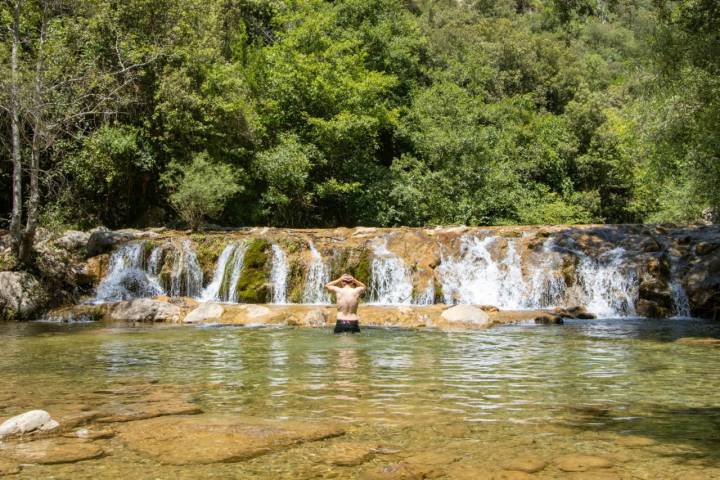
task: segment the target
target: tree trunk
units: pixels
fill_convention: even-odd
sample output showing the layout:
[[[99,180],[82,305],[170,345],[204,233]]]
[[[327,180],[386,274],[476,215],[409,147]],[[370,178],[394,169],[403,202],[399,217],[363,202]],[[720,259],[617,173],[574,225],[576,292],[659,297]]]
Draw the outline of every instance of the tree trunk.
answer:
[[[11,133],[13,173],[12,180],[13,190],[12,203],[12,213],[10,226],[12,245],[15,254],[18,255],[22,241],[22,162],[20,140],[19,85],[18,60],[18,50],[20,46],[20,16],[21,0],[16,0],[14,5],[12,31],[11,66]]]
[[[43,126],[44,119],[42,103],[44,63],[43,52],[46,33],[47,3],[43,4],[43,12],[41,22],[34,83],[33,120],[33,132],[30,163],[30,176],[29,195],[25,228],[18,253],[18,260],[22,263],[29,263],[33,254],[33,246],[38,223],[40,194],[39,187],[39,178],[41,147],[43,139]]]

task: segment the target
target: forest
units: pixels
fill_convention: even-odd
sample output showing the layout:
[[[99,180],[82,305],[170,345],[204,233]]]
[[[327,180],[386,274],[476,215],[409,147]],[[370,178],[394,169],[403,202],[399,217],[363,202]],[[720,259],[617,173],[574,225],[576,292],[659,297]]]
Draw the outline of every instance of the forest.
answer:
[[[31,241],[36,229],[144,226],[203,227],[261,225],[302,227],[668,222],[694,222],[716,215],[720,200],[720,6],[715,0],[294,0],[3,0],[0,12],[0,227],[14,233],[18,246]]]

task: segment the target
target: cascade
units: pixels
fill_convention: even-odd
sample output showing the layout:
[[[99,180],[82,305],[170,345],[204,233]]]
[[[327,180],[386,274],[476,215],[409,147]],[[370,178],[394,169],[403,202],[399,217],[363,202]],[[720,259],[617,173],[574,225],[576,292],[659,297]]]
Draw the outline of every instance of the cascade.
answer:
[[[110,257],[109,261],[108,272],[98,286],[93,303],[101,303],[118,301],[141,297],[151,297],[165,293],[156,277],[144,269],[145,242],[130,242],[117,249]]]
[[[591,257],[580,251],[573,252],[580,258],[577,270],[577,279],[581,292],[577,304],[587,306],[588,310],[600,316],[631,316],[635,314],[635,306],[639,293],[638,275],[634,267],[625,258],[626,252],[621,246],[601,254],[596,258]]]
[[[201,301],[220,301],[220,292],[227,267],[230,259],[237,247],[237,243],[228,243],[217,260],[212,280],[203,291],[201,295]]]
[[[671,256],[670,283],[670,289],[673,301],[673,316],[679,318],[686,318],[691,317],[690,302],[686,291],[680,279],[678,260],[676,256]]]
[[[551,236],[543,244],[538,256],[540,260],[534,265],[529,265],[528,270],[530,277],[529,282],[527,300],[524,305],[529,308],[549,308],[563,305],[567,286],[561,274],[562,268],[562,259],[555,251],[555,241]]]
[[[272,244],[272,250],[273,254],[272,261],[272,265],[270,274],[270,278],[272,297],[272,302],[276,304],[287,304],[287,282],[289,266],[285,253],[281,247],[276,244]]]
[[[330,280],[328,267],[324,262],[321,255],[317,250],[313,243],[309,242],[311,261],[308,269],[303,296],[303,303],[314,304],[326,304],[330,303],[330,298],[324,287]]]
[[[176,297],[179,296],[198,297],[201,293],[203,281],[203,273],[198,261],[196,254],[189,240],[183,240],[181,246],[180,251],[176,252],[172,269],[170,291],[170,296]]]
[[[510,240],[507,244],[505,257],[499,262],[492,258],[489,246],[498,241],[500,237],[491,236],[481,239],[474,236],[461,237],[460,257],[443,257],[438,270],[442,285],[445,304],[461,303],[494,305],[500,308],[509,309],[523,308],[527,287],[523,278],[520,259],[516,251],[514,241]]]
[[[416,296],[413,303],[417,305],[430,305],[434,304],[435,300],[435,288],[434,283],[431,278],[426,288]]]
[[[387,249],[387,238],[373,246],[374,256],[371,266],[372,271],[370,285],[370,303],[383,304],[411,304],[413,287],[411,273],[409,269],[401,259]]]

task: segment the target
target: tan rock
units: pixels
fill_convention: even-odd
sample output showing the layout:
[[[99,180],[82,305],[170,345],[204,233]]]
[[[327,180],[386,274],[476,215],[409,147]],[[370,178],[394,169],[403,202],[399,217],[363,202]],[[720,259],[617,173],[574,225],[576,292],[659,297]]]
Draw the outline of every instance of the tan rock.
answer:
[[[100,414],[96,421],[99,423],[115,423],[135,421],[170,415],[192,415],[202,413],[202,410],[195,404],[179,400],[166,402],[158,401],[154,402],[129,404],[115,407],[111,410],[103,414]]]
[[[20,472],[20,467],[17,463],[10,460],[0,458],[0,477],[3,476],[13,475]]]
[[[183,321],[185,323],[203,323],[207,321],[212,321],[219,320],[222,316],[224,312],[224,309],[222,305],[215,303],[205,303],[199,305],[186,316]]]
[[[63,436],[70,438],[77,438],[89,440],[106,439],[111,438],[115,436],[115,431],[107,429],[95,430],[96,429],[91,430],[86,428],[82,428],[75,431],[64,434]]]
[[[369,468],[361,471],[358,478],[362,480],[420,480],[426,478],[426,470],[420,467],[401,462],[402,463],[392,463]]]
[[[616,443],[621,446],[628,447],[643,447],[655,445],[657,442],[650,438],[639,436],[624,436],[617,439]]]
[[[676,339],[676,343],[684,345],[701,346],[720,346],[720,339],[716,338],[706,337],[684,337],[677,340]]]
[[[567,472],[583,472],[594,469],[603,468],[610,468],[614,464],[608,459],[598,456],[579,454],[571,454],[559,457],[555,459],[555,463],[560,470]]]
[[[128,423],[119,428],[119,437],[131,450],[165,464],[178,465],[238,462],[290,447],[297,444],[325,439],[342,435],[344,430],[325,421],[321,424],[267,420],[254,418],[239,418],[235,416],[205,416],[164,417]]]
[[[502,464],[503,468],[507,470],[524,472],[527,473],[535,473],[541,471],[547,466],[547,462],[538,457],[530,454],[517,457],[507,461]]]
[[[317,455],[318,461],[332,465],[341,466],[357,466],[370,460],[378,451],[378,445],[367,442],[345,441],[339,441],[320,448]]]
[[[579,472],[569,474],[569,475],[562,478],[565,480],[622,480],[623,477],[616,473],[611,471],[599,471],[595,471]],[[688,480],[687,478],[682,480]]]
[[[50,464],[71,463],[101,457],[104,453],[103,449],[93,444],[85,442],[81,440],[72,440],[61,438],[55,438],[51,439],[44,439],[31,442],[18,444],[10,447],[8,453],[13,460],[23,464]]]
[[[452,323],[464,323],[482,326],[489,326],[491,322],[488,314],[479,308],[469,305],[457,305],[444,310],[440,315],[443,320]]]

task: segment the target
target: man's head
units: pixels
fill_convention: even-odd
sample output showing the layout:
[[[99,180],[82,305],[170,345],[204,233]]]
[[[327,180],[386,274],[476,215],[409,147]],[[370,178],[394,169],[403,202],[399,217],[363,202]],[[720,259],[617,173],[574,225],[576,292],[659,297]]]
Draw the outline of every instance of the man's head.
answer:
[[[352,286],[353,284],[353,277],[346,273],[341,276],[340,280],[343,287],[348,286]]]

